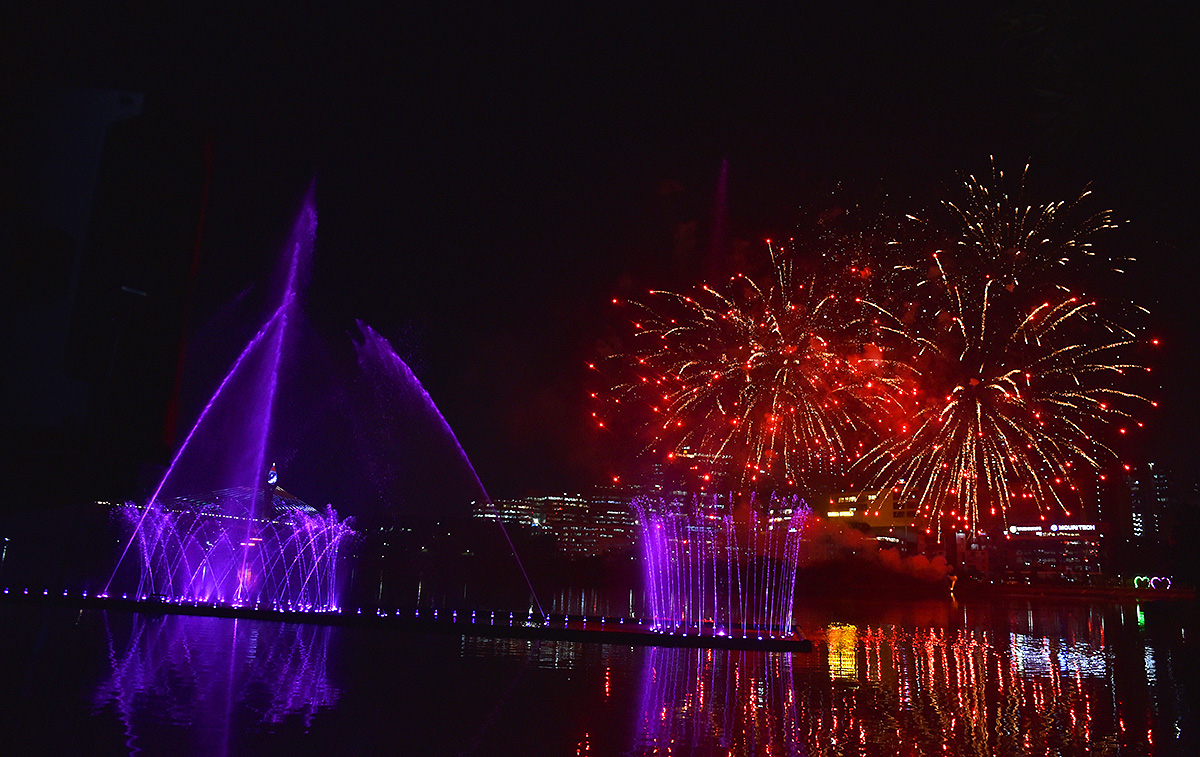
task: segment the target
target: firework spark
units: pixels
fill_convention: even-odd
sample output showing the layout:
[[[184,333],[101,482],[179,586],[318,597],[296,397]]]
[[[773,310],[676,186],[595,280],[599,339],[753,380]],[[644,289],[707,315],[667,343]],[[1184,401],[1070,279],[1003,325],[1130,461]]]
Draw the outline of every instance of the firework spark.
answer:
[[[1074,200],[1032,204],[1024,202],[1028,164],[1015,181],[1009,181],[994,165],[990,184],[970,175],[963,184],[964,197],[957,201],[944,201],[943,206],[949,211],[958,235],[954,245],[956,256],[965,265],[974,266],[977,273],[1011,286],[1035,283],[1046,276],[1061,277],[1072,264],[1077,265],[1097,256],[1091,240],[1097,232],[1118,227],[1109,210],[1086,214],[1082,209],[1091,193],[1086,187]],[[1118,272],[1127,258],[1107,260]],[[1014,184],[1011,190],[1006,189],[1006,184]]]
[[[1084,482],[1113,455],[1103,432],[1139,425],[1131,409],[1146,400],[1128,388],[1130,373],[1147,369],[1129,357],[1140,338],[1105,304],[1085,294],[1081,282],[1105,267],[1091,242],[1097,233],[1115,226],[1110,212],[1084,214],[1088,191],[1069,202],[1025,203],[1025,172],[1011,183],[996,169],[989,184],[969,177],[962,199],[944,203],[940,221],[898,216],[855,236],[817,221],[818,238],[783,251],[769,244],[770,276],[735,276],[720,290],[705,285],[689,295],[652,291],[647,303],[617,303],[634,312],[632,346],[596,368],[610,378],[611,404],[641,419],[646,452],[730,474],[726,484],[744,489],[808,488],[850,471],[840,488],[887,492],[929,523],[971,528],[1057,511],[1068,514],[1082,502]],[[1108,268],[1120,272],[1121,261],[1110,259]]]
[[[730,484],[746,488],[799,486],[816,473],[839,466],[851,438],[869,432],[870,420],[892,405],[904,382],[872,340],[895,328],[894,321],[843,284],[843,271],[826,263],[813,275],[798,276],[793,259],[767,242],[771,273],[760,282],[739,273],[720,290],[704,285],[690,295],[651,290],[648,303],[632,303],[633,349],[614,357],[612,404],[648,411],[646,451],[673,459],[693,459],[700,465],[730,475]]]
[[[1132,419],[1128,407],[1145,399],[1119,387],[1127,373],[1145,369],[1124,357],[1138,340],[1133,332],[1102,316],[1098,302],[1060,283],[1074,250],[1092,257],[1091,235],[1113,226],[1109,212],[1089,216],[1073,225],[1079,202],[1026,205],[1002,192],[1003,176],[996,171],[997,186],[987,186],[971,178],[966,183],[966,202],[946,204],[957,227],[954,241],[932,255],[929,265],[908,267],[919,278],[905,318],[914,347],[911,364],[921,378],[912,391],[915,406],[907,432],[888,436],[857,462],[858,470],[871,472],[867,489],[891,489],[897,502],[915,503],[924,517],[935,524],[946,517],[973,529],[985,515],[1005,523],[1017,511],[1044,516],[1055,509],[1068,513],[1081,502],[1081,473],[1094,470],[1114,455],[1097,431]]]

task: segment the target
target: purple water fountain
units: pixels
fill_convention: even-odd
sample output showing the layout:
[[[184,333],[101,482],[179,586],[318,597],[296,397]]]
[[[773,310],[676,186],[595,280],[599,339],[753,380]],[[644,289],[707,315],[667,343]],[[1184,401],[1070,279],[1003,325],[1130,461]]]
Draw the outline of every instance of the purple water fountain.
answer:
[[[389,341],[366,324],[358,321],[359,338],[354,341],[360,369],[363,375],[374,380],[373,384],[386,392],[376,397],[377,411],[386,415],[394,413],[414,425],[434,428],[436,442],[450,447],[452,452],[450,456],[466,474],[484,503],[491,504],[490,497],[461,444],[436,404],[407,364],[397,353]],[[546,616],[529,576],[501,519],[493,506],[496,522],[530,592],[530,598],[542,619]]]
[[[279,283],[278,305],[235,360],[193,425],[149,500],[120,508],[129,528],[129,538],[113,573],[114,578],[132,550],[140,558],[140,577],[135,597],[289,610],[328,611],[337,610],[339,548],[353,530],[329,505],[319,510],[281,488],[273,453],[286,448],[284,440],[274,438],[281,371],[300,312],[300,295],[312,255],[317,222],[313,194],[310,189],[289,240]]]
[[[731,500],[716,497],[669,500],[644,497],[634,499],[632,506],[640,524],[645,587],[655,632],[671,634],[756,639],[788,639],[794,635],[793,604],[801,538],[812,511],[800,497],[772,497],[764,503],[752,498],[738,506]]]

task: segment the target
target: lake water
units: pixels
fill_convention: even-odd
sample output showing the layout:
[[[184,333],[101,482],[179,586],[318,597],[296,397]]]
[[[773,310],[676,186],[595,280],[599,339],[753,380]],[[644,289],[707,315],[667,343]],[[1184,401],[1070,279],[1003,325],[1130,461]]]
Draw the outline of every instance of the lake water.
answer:
[[[665,649],[567,642],[507,640],[211,618],[0,605],[0,669],[6,754],[266,754],[917,755],[1127,755],[1192,753],[1199,683],[1192,606],[1051,604],[1022,601],[883,603],[826,601],[799,609],[798,627],[816,642],[813,654]]]

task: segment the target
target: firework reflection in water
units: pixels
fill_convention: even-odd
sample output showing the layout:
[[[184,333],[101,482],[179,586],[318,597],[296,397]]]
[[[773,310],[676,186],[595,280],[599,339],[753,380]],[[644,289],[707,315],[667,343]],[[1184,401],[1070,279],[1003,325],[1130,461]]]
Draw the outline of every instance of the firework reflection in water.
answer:
[[[1089,754],[1106,749],[1136,754],[1185,753],[1192,725],[1186,690],[1179,679],[1185,644],[1176,630],[1161,636],[1147,632],[1115,607],[1010,605],[956,607],[938,621],[959,620],[964,628],[910,626],[912,605],[865,624],[839,621],[816,625],[816,618],[829,618],[829,610],[807,611],[816,645],[814,654],[696,649],[647,648],[641,672],[640,701],[631,754],[751,755],[756,754],[936,754],[959,755]]]
[[[800,755],[808,753],[799,731],[791,654],[703,649],[680,649],[653,647],[647,651],[642,674],[642,698],[632,754],[742,755],[747,754]]]

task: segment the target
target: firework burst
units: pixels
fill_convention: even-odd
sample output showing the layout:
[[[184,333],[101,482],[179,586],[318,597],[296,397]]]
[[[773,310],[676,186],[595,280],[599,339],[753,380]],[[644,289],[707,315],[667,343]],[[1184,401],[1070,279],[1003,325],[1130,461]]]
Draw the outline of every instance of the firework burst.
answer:
[[[911,391],[913,406],[910,422],[857,461],[857,470],[870,472],[866,489],[891,489],[896,500],[917,504],[923,517],[935,523],[947,518],[974,528],[985,515],[1006,523],[1015,512],[1069,512],[1080,504],[1083,471],[1095,471],[1112,453],[1098,432],[1113,425],[1136,423],[1127,408],[1144,399],[1120,387],[1127,373],[1144,368],[1125,358],[1137,340],[1134,333],[1103,316],[1097,301],[1053,280],[1052,273],[1067,271],[1074,252],[1092,256],[1091,236],[1112,225],[1109,212],[1089,216],[1074,224],[1079,202],[1026,205],[1002,192],[1003,176],[996,172],[997,186],[990,187],[969,178],[964,203],[946,203],[958,235],[929,259],[929,266],[909,266],[917,281],[905,317],[913,350],[911,365],[921,378]]]
[[[632,310],[632,349],[615,356],[602,369],[612,376],[611,404],[640,415],[646,435],[645,452],[674,460],[693,458],[699,466],[722,473],[738,488],[793,488],[808,483],[813,474],[839,465],[851,440],[870,431],[871,420],[891,408],[904,383],[874,342],[895,324],[844,282],[862,279],[826,262],[810,275],[798,275],[794,259],[767,242],[771,272],[760,281],[739,273],[720,290],[704,285],[690,295],[652,290],[646,303],[618,303]]]
[[[971,175],[964,181],[962,199],[943,203],[959,236],[954,243],[956,258],[989,280],[998,280],[1007,286],[1017,286],[1049,277],[1060,278],[1072,267],[1097,256],[1091,240],[1097,232],[1118,227],[1109,210],[1085,214],[1083,207],[1091,193],[1086,187],[1074,200],[1033,204],[1025,203],[1027,166],[1015,181],[1007,181],[1002,171],[993,165],[991,182],[984,182]],[[1117,272],[1127,259],[1107,259]],[[1013,184],[1012,190],[1006,189],[1006,184]]]
[[[632,314],[630,346],[598,365],[611,387],[596,422],[615,408],[643,432],[643,452],[723,474],[729,487],[741,489],[812,488],[814,484],[893,493],[893,501],[915,508],[928,524],[972,528],[1058,511],[1069,514],[1083,502],[1085,484],[1113,454],[1104,432],[1141,427],[1131,410],[1146,400],[1128,388],[1132,372],[1148,370],[1130,357],[1140,339],[1120,315],[1084,292],[1083,281],[1106,267],[1120,273],[1123,259],[1102,267],[1092,237],[1115,226],[1110,212],[1084,213],[1086,190],[1071,202],[1025,203],[1024,172],[1011,183],[996,169],[989,184],[969,177],[960,200],[945,203],[938,221],[894,217],[858,236],[817,223],[818,237],[783,251],[768,243],[769,275],[734,277],[720,289],[704,285],[688,295],[653,290],[645,303],[616,303]]]

